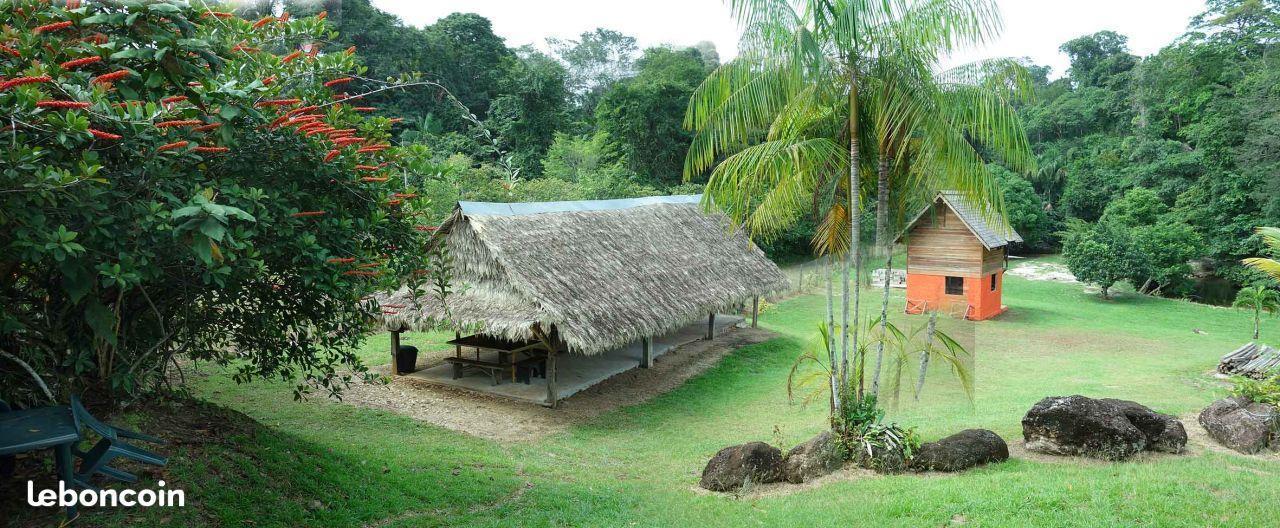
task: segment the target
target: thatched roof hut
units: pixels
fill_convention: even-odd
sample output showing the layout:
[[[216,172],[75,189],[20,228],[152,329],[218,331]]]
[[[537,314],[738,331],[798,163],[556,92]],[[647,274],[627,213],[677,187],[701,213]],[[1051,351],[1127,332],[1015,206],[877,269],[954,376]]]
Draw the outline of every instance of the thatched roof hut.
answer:
[[[714,313],[736,308],[758,296],[784,290],[787,280],[780,270],[741,232],[733,229],[723,214],[703,210],[700,195],[575,202],[507,203],[460,202],[435,235],[436,243],[445,243],[453,260],[455,294],[446,299],[452,322],[476,329],[481,334],[514,341],[533,340],[537,331],[554,331],[567,352],[591,355],[677,329]],[[429,295],[419,294],[415,300],[405,289],[380,300],[399,307],[382,317],[388,331],[436,327],[444,318],[444,307]]]

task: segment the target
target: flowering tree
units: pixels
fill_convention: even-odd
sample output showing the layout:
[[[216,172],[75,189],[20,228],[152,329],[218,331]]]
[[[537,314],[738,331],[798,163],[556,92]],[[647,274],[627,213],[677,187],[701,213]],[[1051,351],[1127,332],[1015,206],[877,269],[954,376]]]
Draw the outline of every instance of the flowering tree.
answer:
[[[203,4],[133,0],[64,1],[18,0],[0,5],[0,98],[5,149],[0,160],[0,397],[12,400],[43,399],[36,387],[51,386],[45,393],[101,390],[119,398],[132,398],[163,382],[166,365],[182,357],[234,366],[238,382],[262,377],[295,380],[297,396],[317,387],[336,393],[352,373],[366,372],[352,353],[377,309],[368,294],[411,280],[424,268],[423,227],[415,225],[415,189],[405,188],[398,151],[388,143],[391,119],[376,116],[343,86],[363,71],[353,50],[324,50],[331,35],[322,14],[302,20],[283,15],[248,22]],[[384,83],[378,90],[404,86]]]

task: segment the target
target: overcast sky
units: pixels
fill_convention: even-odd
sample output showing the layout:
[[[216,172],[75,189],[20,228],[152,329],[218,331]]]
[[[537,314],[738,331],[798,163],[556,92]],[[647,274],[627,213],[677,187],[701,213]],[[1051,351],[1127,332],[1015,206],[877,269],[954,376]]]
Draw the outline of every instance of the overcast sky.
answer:
[[[453,12],[475,12],[492,20],[495,32],[513,47],[531,43],[544,50],[546,37],[574,38],[581,33],[599,27],[618,30],[637,38],[642,48],[662,44],[690,45],[706,39],[715,43],[723,61],[735,55],[739,32],[723,0],[636,0],[632,1],[600,0],[372,0],[377,7],[395,14],[414,27],[428,25]],[[989,57],[1030,57],[1037,63],[1053,66],[1053,77],[1061,76],[1067,68],[1067,58],[1057,50],[1062,43],[1077,36],[1108,29],[1128,35],[1132,52],[1143,56],[1154,53],[1184,32],[1190,18],[1204,9],[1204,0],[998,0],[1002,9],[1005,29],[1000,39],[980,49],[968,51],[953,60],[958,63]]]

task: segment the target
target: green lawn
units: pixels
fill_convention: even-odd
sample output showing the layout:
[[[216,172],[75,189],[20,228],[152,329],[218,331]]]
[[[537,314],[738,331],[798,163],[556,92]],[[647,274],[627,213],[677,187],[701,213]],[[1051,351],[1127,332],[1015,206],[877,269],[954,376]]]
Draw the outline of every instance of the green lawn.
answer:
[[[778,339],[739,350],[706,373],[649,402],[614,412],[560,434],[531,443],[503,444],[471,437],[393,414],[319,400],[296,403],[284,384],[237,385],[219,374],[198,381],[195,394],[257,420],[207,447],[197,460],[181,445],[166,475],[170,485],[186,489],[193,508],[127,513],[186,525],[297,526],[943,526],[960,519],[973,526],[1265,526],[1280,518],[1280,463],[1212,452],[1115,464],[1014,460],[995,466],[947,476],[886,476],[840,481],[786,495],[741,499],[695,491],[704,462],[721,446],[753,440],[795,444],[823,428],[825,410],[819,405],[804,408],[786,402],[785,383],[788,369],[822,317],[823,299],[810,295],[783,302],[761,316],[761,323],[781,335]],[[1168,300],[1126,296],[1108,302],[1080,292],[1080,286],[1008,278],[1005,289],[1010,312],[996,320],[975,324],[947,323],[948,330],[975,344],[977,399],[970,405],[942,368],[936,369],[921,404],[906,404],[890,418],[917,427],[927,441],[969,427],[991,428],[1012,442],[1020,442],[1022,413],[1043,396],[1073,394],[1134,399],[1167,413],[1189,416],[1224,392],[1208,375],[1219,355],[1247,339],[1250,323],[1242,312]],[[369,362],[386,363],[386,338],[377,337],[361,353]],[[90,513],[89,524],[123,524],[125,512]],[[440,340],[440,336],[408,336],[416,344]],[[1268,321],[1263,335],[1280,335],[1280,326]],[[863,297],[869,307],[879,308],[876,297]]]

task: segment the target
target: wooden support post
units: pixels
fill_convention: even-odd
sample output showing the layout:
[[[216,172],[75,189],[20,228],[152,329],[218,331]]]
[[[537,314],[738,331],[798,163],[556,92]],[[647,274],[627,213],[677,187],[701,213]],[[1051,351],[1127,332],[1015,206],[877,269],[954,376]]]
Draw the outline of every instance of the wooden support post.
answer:
[[[551,408],[556,408],[558,401],[558,393],[556,383],[557,379],[556,368],[556,356],[557,354],[555,344],[551,337],[541,329],[540,325],[536,324],[532,327],[532,331],[535,336],[543,345],[547,352],[545,377],[547,384],[547,399],[545,405]],[[552,332],[553,336],[555,332],[554,326]]]
[[[461,358],[462,347],[460,344],[455,346],[455,357]],[[460,340],[461,336],[459,331],[455,331],[455,340]]]
[[[709,340],[713,340],[715,336],[715,313],[711,312],[709,315],[706,339]]]
[[[641,343],[641,355],[640,368],[650,368],[653,363],[653,345],[651,337],[643,337]]]
[[[758,328],[759,299],[758,295],[753,298],[752,313],[751,328]]]
[[[553,347],[548,353],[547,362],[547,381],[548,393],[547,400],[550,407],[555,408],[558,402],[557,380],[556,359],[556,352]]]
[[[400,331],[391,331],[391,366],[390,370],[393,376],[400,375],[398,367],[398,358],[400,347]]]

